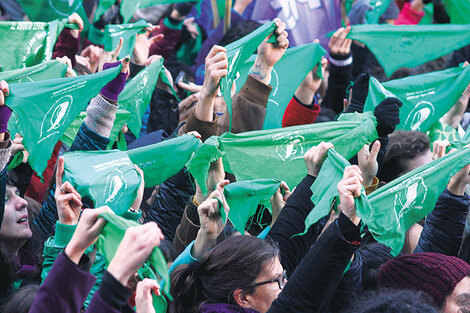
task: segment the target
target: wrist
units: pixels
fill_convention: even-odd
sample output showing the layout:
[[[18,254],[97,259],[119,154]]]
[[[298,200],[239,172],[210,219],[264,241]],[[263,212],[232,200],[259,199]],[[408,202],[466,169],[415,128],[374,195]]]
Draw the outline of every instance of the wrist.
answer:
[[[357,226],[358,226],[361,220],[355,213],[351,213],[345,212],[343,210],[343,214],[351,220],[351,222]]]
[[[71,261],[78,265],[82,256],[84,252],[84,250],[78,249],[72,242],[68,244],[64,250],[64,252]]]
[[[263,82],[268,86],[271,80],[271,72],[273,67],[269,65],[266,64],[260,60],[259,59],[259,55],[251,68],[250,69],[248,74],[259,81]]]
[[[465,194],[466,184],[458,181],[453,181],[455,180],[451,179],[447,187],[448,191],[457,196],[462,196]]]
[[[107,269],[108,273],[110,274],[118,281],[124,286],[126,286],[129,279],[131,275],[126,274],[125,271],[122,270],[119,265],[117,265],[115,264],[117,263],[112,261],[109,265]]]

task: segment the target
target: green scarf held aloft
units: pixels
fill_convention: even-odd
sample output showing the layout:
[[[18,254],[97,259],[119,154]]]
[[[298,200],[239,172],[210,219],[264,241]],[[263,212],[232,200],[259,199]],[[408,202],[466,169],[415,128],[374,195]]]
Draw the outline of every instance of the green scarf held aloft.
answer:
[[[451,24],[470,24],[470,2],[467,0],[443,0],[446,12],[449,15]]]
[[[18,0],[24,11],[31,21],[39,21],[48,22],[56,19],[60,19],[68,17],[82,8],[82,0]]]
[[[111,212],[106,212],[101,215],[107,222],[102,230],[97,243],[97,247],[103,256],[107,264],[109,265],[117,250],[125,234],[126,230],[130,227],[135,227],[141,225],[137,223],[119,216]],[[170,293],[170,279],[167,267],[167,263],[161,250],[157,247],[155,247],[148,259],[137,272],[141,279],[148,278],[157,280],[162,289],[163,293],[171,300],[173,299]],[[164,296],[159,296],[153,295],[153,305],[157,313],[158,312],[166,312],[167,306],[167,302]]]
[[[95,207],[108,206],[117,214],[121,215],[129,210],[135,199],[140,185],[141,179],[133,164],[125,152],[117,150],[109,151],[81,151],[69,152],[64,154],[64,181],[68,181],[72,184],[82,197],[87,197],[93,200]]]
[[[192,135],[186,135],[163,141],[159,143],[138,148],[126,151],[132,162],[141,168],[144,173],[145,185],[147,187],[153,187],[165,181],[179,172],[185,165],[191,157],[195,150],[202,145],[199,139],[196,138]]]
[[[228,73],[226,77],[222,77],[220,81],[220,90],[227,106],[227,109],[230,116],[230,128],[231,130],[232,116],[232,96],[231,94],[232,86],[239,74],[240,68],[253,54],[265,39],[269,35],[275,30],[276,26],[274,22],[270,22],[261,26],[254,31],[242,38],[226,46],[228,62]]]
[[[373,210],[367,211],[357,210],[357,214],[363,221],[367,225],[369,230],[376,240],[392,248],[393,255],[398,255],[404,244],[406,231],[415,223],[422,219],[432,211],[438,198],[446,187],[451,177],[457,173],[461,168],[470,163],[470,146],[467,145],[461,149],[449,153],[443,157],[433,161],[410,172],[392,181],[368,195],[369,200]]]
[[[186,0],[122,0],[120,6],[120,12],[123,17],[125,23],[130,21],[136,10],[140,8],[144,8],[161,4],[171,4],[176,3],[189,2]],[[98,6],[96,11],[94,20],[96,21],[103,14],[117,1],[113,0],[99,0]],[[199,7],[202,0],[198,0]]]
[[[18,125],[12,124],[17,132],[24,136],[23,145],[30,154],[28,162],[39,175],[44,171],[51,156],[55,145],[72,122],[85,108],[92,97],[96,96],[107,83],[116,77],[121,69],[121,65],[98,73],[89,75],[16,84],[10,84],[10,96],[6,98],[6,105],[10,107],[16,116],[13,120],[17,119]]]
[[[434,141],[440,141],[447,140],[452,143],[453,142],[458,141],[460,142],[462,138],[459,134],[456,129],[455,129],[449,125],[442,122],[438,122],[431,126],[429,131],[427,135],[430,141],[430,146],[432,150],[433,146]]]
[[[245,234],[245,228],[248,221],[256,212],[258,205],[261,204],[267,207],[272,214],[270,199],[274,193],[278,190],[281,183],[279,180],[271,179],[260,179],[258,180],[242,181],[231,183],[224,188],[224,193],[227,203],[230,208],[228,216],[229,219],[235,228],[243,235]]]
[[[372,6],[372,10],[367,12],[366,14],[366,18],[367,24],[378,24],[380,16],[385,13],[389,5],[391,0],[371,0],[369,4]]]
[[[303,234],[307,232],[310,227],[322,218],[329,215],[331,205],[335,199],[336,207],[339,203],[339,193],[337,187],[338,183],[342,180],[344,171],[346,167],[351,165],[346,159],[333,149],[329,149],[327,156],[320,170],[318,177],[312,185],[311,188],[313,194],[311,199],[315,206],[313,210],[308,215],[305,221],[305,230]],[[370,205],[366,197],[365,191],[364,187],[361,187],[361,196],[355,199],[356,208],[361,206],[365,207],[362,211],[370,210]]]
[[[270,129],[282,127],[282,119],[286,108],[295,93],[295,92],[306,76],[315,66],[320,64],[322,58],[327,52],[317,43],[311,43],[287,49],[280,61],[276,63],[272,71],[271,80],[270,84],[273,88],[268,101],[265,120],[263,125],[263,129]],[[244,63],[238,68],[239,74],[235,81],[237,88],[237,92],[240,90],[246,81],[250,69],[254,63],[257,55],[253,55]],[[299,60],[302,60],[302,66],[299,66]],[[321,75],[321,66],[317,74]]]
[[[463,68],[459,67],[446,69],[446,70],[419,75],[411,76],[400,79],[393,80],[380,84],[375,78],[371,77],[369,84],[369,90],[365,105],[364,111],[373,111],[378,104],[387,97],[397,97],[404,103],[400,110],[400,123],[396,129],[411,130],[417,130],[425,132],[443,116],[444,116],[457,101],[470,82],[470,67]]]
[[[52,60],[37,65],[20,69],[0,72],[0,80],[5,80],[10,84],[45,80],[65,77],[67,69],[67,65],[56,60]]]
[[[352,26],[348,38],[362,42],[370,49],[384,69],[387,76],[391,75],[398,69],[402,67],[414,67],[435,59],[466,46],[470,43],[470,27],[466,25],[432,24],[434,25],[356,25]]]
[[[164,60],[163,58],[156,61],[139,72],[133,79],[126,83],[126,85],[118,100],[120,107],[130,112],[131,116],[126,125],[136,138],[140,138],[140,132],[142,125],[142,117],[150,103],[154,91],[159,77],[166,85],[171,86],[165,72],[163,65]]]
[[[323,141],[332,142],[339,153],[348,159],[354,156],[365,144],[369,144],[377,138],[375,117],[370,113],[354,113],[350,114],[343,114],[338,121],[307,125],[296,126],[279,129],[255,131],[237,134],[226,133],[221,136],[209,138],[193,155],[187,165],[188,169],[199,184],[203,193],[207,193],[206,183],[208,175],[209,162],[213,162],[222,156],[225,170],[235,175],[238,181],[271,178],[285,181],[291,188],[297,185],[306,174],[306,168],[303,156],[310,148],[317,145]]]
[[[2,21],[0,24],[0,38],[2,38],[2,43],[0,46],[0,71],[8,71],[36,65],[46,61],[51,60],[54,45],[60,33],[64,27],[64,23],[60,21],[53,21],[48,23],[38,22],[12,22]]]
[[[69,147],[71,147],[72,144],[87,114],[86,111],[82,111],[76,118],[67,128],[60,140],[62,143]],[[130,117],[131,114],[125,110],[117,109],[115,120],[109,137],[110,141],[110,145],[115,142],[121,129]]]
[[[106,25],[104,36],[105,37],[104,46],[105,51],[114,51],[118,45],[121,37],[123,40],[123,45],[119,54],[119,59],[123,58],[127,56],[132,56],[134,48],[136,41],[136,35],[145,32],[145,28],[150,27],[150,24],[143,20],[139,20],[138,22],[131,24],[112,24]]]

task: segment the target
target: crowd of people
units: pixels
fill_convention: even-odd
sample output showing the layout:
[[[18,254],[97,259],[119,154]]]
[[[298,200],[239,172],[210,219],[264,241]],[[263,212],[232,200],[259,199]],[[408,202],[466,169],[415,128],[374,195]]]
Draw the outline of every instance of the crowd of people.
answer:
[[[7,79],[0,82],[0,286],[0,313],[80,312],[200,313],[333,312],[425,312],[470,313],[470,199],[469,194],[470,164],[456,170],[428,214],[407,225],[405,242],[398,256],[372,233],[356,211],[359,199],[402,177],[454,152],[451,140],[430,138],[424,131],[400,129],[402,100],[391,96],[377,104],[373,113],[378,138],[365,146],[351,159],[336,187],[339,195],[326,215],[305,230],[305,220],[318,204],[312,201],[312,188],[334,144],[326,140],[304,151],[305,172],[297,186],[289,186],[283,181],[269,200],[271,207],[259,203],[242,233],[232,224],[225,189],[238,180],[221,157],[211,162],[205,187],[201,188],[185,167],[159,185],[147,186],[144,172],[136,166],[140,184],[130,207],[120,208],[124,222],[112,222],[115,214],[108,206],[96,206],[67,176],[67,155],[73,151],[95,151],[121,148],[116,138],[110,139],[119,107],[119,97],[128,82],[148,66],[164,59],[162,71],[167,81],[160,75],[141,121],[141,133],[135,134],[125,125],[121,130],[128,148],[143,147],[185,135],[194,137],[202,143],[211,137],[230,132],[236,134],[262,130],[273,85],[274,66],[281,60],[290,46],[287,21],[274,18],[274,31],[257,47],[255,59],[241,88],[232,87],[232,102],[229,109],[220,90],[221,81],[230,73],[230,56],[225,46],[250,34],[263,24],[249,18],[246,12],[257,0],[235,0],[232,8],[230,28],[224,30],[225,19],[215,21],[214,1],[179,2],[138,9],[133,19],[144,19],[152,25],[137,35],[132,53],[119,59],[124,39],[109,52],[83,35],[86,23],[100,33],[109,25],[124,24],[120,0],[113,1],[101,15],[92,17],[101,0],[83,0],[89,22],[76,12],[67,18],[68,26],[60,32],[51,57],[67,65],[66,77],[88,75],[119,67],[121,72],[103,87],[99,94],[90,94],[85,117],[71,145],[58,141],[43,173],[36,173],[28,162],[30,152],[23,144],[23,134],[10,131],[14,115],[8,106],[11,86]],[[389,78],[365,44],[347,38],[353,24],[365,23],[369,1],[355,0],[348,16],[340,11],[346,26],[335,30],[325,48],[328,52],[294,91],[282,117],[282,128],[336,121],[341,115],[364,114],[371,76],[382,82],[454,67],[470,59],[470,45],[415,68],[400,68]],[[380,22],[398,25],[417,25],[423,17],[428,0],[392,1]],[[463,135],[470,125],[470,84],[440,123]],[[0,1],[1,20],[27,20],[19,0]],[[98,243],[110,223],[125,224],[123,235],[105,243],[115,247],[112,255]],[[432,0],[434,7],[433,23],[450,23],[442,0]],[[165,257],[164,276],[156,267],[156,250]],[[149,261],[153,276],[142,275],[143,270],[149,272]],[[303,67],[303,60],[297,60],[296,67]]]

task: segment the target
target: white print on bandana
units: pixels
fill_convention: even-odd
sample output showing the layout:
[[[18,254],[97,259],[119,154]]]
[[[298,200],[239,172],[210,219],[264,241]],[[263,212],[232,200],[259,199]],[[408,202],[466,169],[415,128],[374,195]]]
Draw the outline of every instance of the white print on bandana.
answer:
[[[273,135],[273,141],[277,141],[276,152],[283,161],[294,160],[299,158],[303,158],[304,150],[302,144],[305,140],[305,138],[296,132],[292,132],[292,133]]]
[[[68,16],[70,15],[78,9],[81,3],[81,1],[73,0],[49,0],[49,4],[52,9],[58,14],[64,16]]]
[[[405,128],[410,129],[414,131],[417,130],[426,129],[428,125],[427,121],[434,115],[435,110],[433,104],[427,101],[420,101],[416,106],[410,113],[405,123]]]
[[[423,173],[419,173],[403,182],[389,191],[394,193],[397,188],[402,188],[401,191],[396,193],[394,201],[394,211],[396,215],[397,225],[399,231],[400,229],[400,222],[406,213],[411,210],[420,210],[424,208],[422,206],[427,194],[427,187],[422,176]]]
[[[127,183],[121,171],[117,169],[109,175],[108,175],[105,189],[103,194],[107,195],[105,202],[105,204],[118,203],[121,197],[122,197],[123,193],[127,188]]]
[[[58,133],[58,129],[62,126],[67,119],[70,108],[73,102],[73,97],[69,95],[65,95],[56,101],[49,109],[45,115],[42,122],[41,126],[40,137],[38,143],[40,143],[54,134]]]

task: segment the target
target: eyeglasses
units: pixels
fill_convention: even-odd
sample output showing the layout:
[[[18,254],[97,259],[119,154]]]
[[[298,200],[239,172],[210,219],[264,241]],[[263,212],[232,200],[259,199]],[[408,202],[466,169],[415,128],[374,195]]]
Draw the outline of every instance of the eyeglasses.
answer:
[[[277,282],[280,290],[281,289],[282,290],[287,282],[287,277],[285,269],[283,273],[277,277],[273,279],[256,283],[251,285],[249,288],[254,288],[258,286],[275,282]]]

